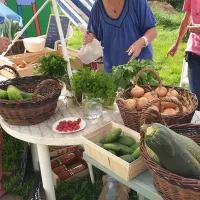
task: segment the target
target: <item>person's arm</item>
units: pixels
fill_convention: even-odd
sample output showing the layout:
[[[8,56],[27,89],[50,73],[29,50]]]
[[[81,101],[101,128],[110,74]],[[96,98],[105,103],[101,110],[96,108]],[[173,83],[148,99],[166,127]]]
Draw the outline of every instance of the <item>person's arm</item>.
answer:
[[[174,56],[177,52],[180,44],[188,29],[187,26],[189,26],[191,23],[191,11],[187,11],[185,15],[181,22],[178,35],[177,39],[175,43],[170,49],[168,52],[168,55]]]
[[[188,30],[193,33],[200,34],[200,24],[193,24],[192,26],[188,26]]]

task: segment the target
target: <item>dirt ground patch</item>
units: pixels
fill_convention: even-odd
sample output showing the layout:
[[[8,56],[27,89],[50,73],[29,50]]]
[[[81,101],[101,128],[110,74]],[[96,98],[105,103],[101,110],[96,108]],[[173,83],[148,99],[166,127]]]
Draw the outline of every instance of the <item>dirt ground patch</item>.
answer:
[[[178,13],[174,8],[173,6],[165,2],[153,1],[148,1],[148,2],[150,5],[152,9],[161,10],[167,13],[172,14],[176,14]]]

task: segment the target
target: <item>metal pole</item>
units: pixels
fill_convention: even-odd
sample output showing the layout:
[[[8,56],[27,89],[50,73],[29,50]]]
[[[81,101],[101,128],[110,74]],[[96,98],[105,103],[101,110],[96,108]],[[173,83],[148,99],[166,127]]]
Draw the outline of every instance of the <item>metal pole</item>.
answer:
[[[66,61],[68,61],[68,65],[67,68],[69,77],[73,76],[72,75],[72,73],[70,65],[68,53],[65,39],[64,37],[62,28],[59,15],[57,6],[56,1],[57,0],[52,0],[52,3],[55,16],[56,20],[56,21],[58,28],[59,33],[62,46],[62,49],[63,55]]]

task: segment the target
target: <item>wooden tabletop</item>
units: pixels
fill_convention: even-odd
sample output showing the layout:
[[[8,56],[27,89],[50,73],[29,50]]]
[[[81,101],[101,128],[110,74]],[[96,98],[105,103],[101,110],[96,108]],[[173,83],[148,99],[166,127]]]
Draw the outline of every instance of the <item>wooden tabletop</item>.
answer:
[[[30,126],[18,126],[10,125],[4,121],[2,117],[0,117],[0,123],[3,129],[10,135],[16,138],[30,143],[46,145],[54,145],[58,146],[69,145],[77,145],[82,144],[81,135],[87,134],[106,124],[111,121],[117,122],[118,123],[123,124],[120,114],[116,106],[114,109],[108,110],[103,110],[102,116],[98,119],[92,120],[88,120],[84,119],[87,123],[86,127],[82,130],[72,134],[63,134],[57,133],[52,130],[52,125],[57,121],[63,118],[70,117],[82,117],[82,107],[71,107],[66,105],[63,101],[59,101],[57,108],[54,115],[50,119],[43,122],[39,124]]]

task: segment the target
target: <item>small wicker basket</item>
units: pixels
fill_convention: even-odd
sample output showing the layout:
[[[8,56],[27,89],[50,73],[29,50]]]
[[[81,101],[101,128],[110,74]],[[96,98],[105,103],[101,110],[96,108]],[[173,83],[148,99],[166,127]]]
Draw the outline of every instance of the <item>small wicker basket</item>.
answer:
[[[196,109],[198,105],[198,101],[196,95],[192,93],[188,90],[182,89],[184,88],[169,86],[163,86],[168,89],[173,88],[178,92],[182,99],[183,98],[184,98],[184,102],[187,102],[187,107],[189,108],[189,112],[185,113],[182,112],[172,116],[173,115],[169,115],[163,116],[163,117],[167,125],[180,124],[190,123]],[[117,100],[117,104],[122,118],[125,125],[126,126],[138,132],[140,131],[140,120],[141,112],[136,111],[132,111],[125,108],[121,99],[125,99],[132,98],[130,93],[132,88],[129,88],[121,94]],[[153,69],[149,68],[145,68],[139,72],[138,73],[133,79],[133,87],[136,85],[139,78],[142,74],[146,72],[150,72],[154,74],[157,78],[159,82],[159,85],[163,85],[158,73]],[[141,87],[147,92],[154,90],[158,87],[157,86],[151,85],[142,85],[144,86],[139,86]]]
[[[1,66],[0,70],[6,68],[12,70],[16,74],[16,78],[0,82],[0,89],[7,90],[8,85],[13,85],[25,92],[33,93],[33,98],[29,99],[19,100],[6,100],[0,99],[0,114],[4,120],[8,123],[12,125],[18,125],[25,126],[37,124],[44,121],[52,116],[56,108],[58,99],[60,95],[62,87],[57,79],[51,77],[41,76],[36,76],[24,77],[20,78],[19,73],[13,67],[7,66]],[[37,96],[39,93],[40,97]]]
[[[162,197],[165,200],[195,200],[200,199],[200,180],[197,180],[183,177],[172,173],[165,169],[161,167],[150,158],[148,154],[145,145],[144,138],[144,134],[141,130],[141,153],[146,163],[151,174],[152,174],[155,187],[158,192]],[[169,128],[178,133],[190,138],[196,142],[196,143],[200,143],[200,125],[194,124],[183,124],[181,125],[173,125]],[[141,118],[141,125],[144,124],[148,124],[149,118],[157,116],[157,122],[158,122],[166,126],[167,126],[161,114],[152,109],[148,109],[144,110],[143,108],[143,112]],[[166,103],[166,98],[165,101]],[[177,102],[172,102],[175,103]]]

